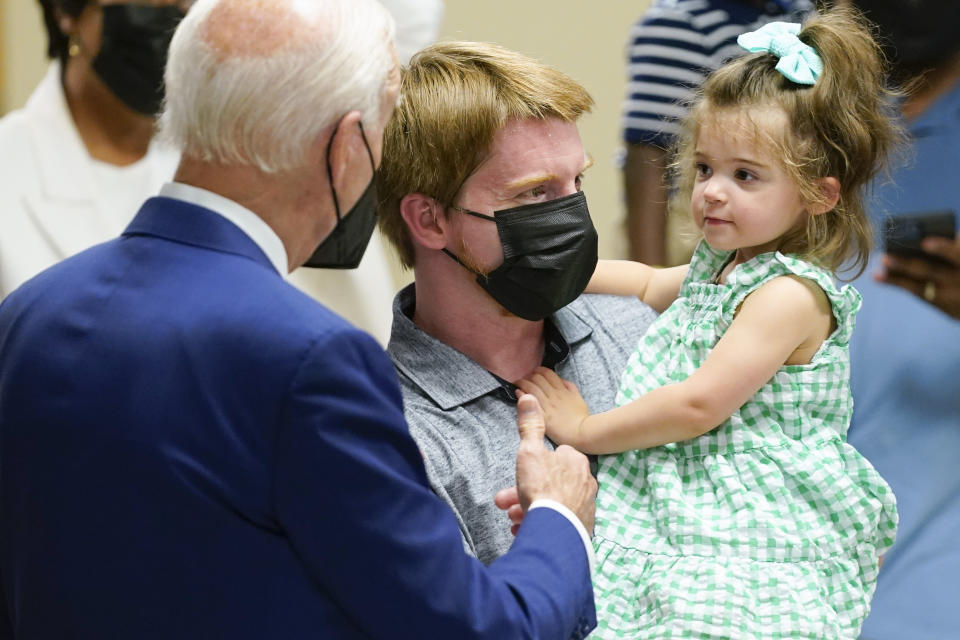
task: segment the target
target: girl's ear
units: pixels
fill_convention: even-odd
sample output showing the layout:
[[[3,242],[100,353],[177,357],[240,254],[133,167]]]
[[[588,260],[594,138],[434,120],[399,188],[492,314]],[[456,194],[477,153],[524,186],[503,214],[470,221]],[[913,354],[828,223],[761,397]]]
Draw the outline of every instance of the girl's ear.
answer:
[[[833,177],[826,177],[818,180],[818,186],[822,196],[822,201],[812,204],[809,211],[810,215],[819,215],[830,211],[834,209],[839,201],[840,193],[840,184],[837,178]]]

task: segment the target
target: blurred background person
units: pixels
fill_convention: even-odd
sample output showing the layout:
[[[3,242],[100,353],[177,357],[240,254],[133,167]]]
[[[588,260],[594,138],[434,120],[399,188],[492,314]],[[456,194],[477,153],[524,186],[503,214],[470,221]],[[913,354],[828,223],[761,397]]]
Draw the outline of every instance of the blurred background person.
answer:
[[[811,0],[654,0],[653,4],[631,28],[628,49],[628,84],[623,116],[623,140],[626,148],[623,163],[623,182],[626,200],[626,219],[630,259],[654,265],[685,263],[696,241],[696,237],[682,238],[682,229],[689,228],[686,217],[677,217],[681,222],[668,221],[667,210],[669,187],[666,177],[670,149],[694,90],[708,74],[721,66],[726,60],[745,53],[736,43],[737,36],[774,20],[798,22],[814,8]]]
[[[900,105],[904,126],[908,129],[910,146],[903,165],[898,167],[891,180],[878,184],[874,193],[874,222],[879,231],[888,215],[914,215],[935,211],[960,212],[960,188],[956,188],[956,168],[960,162],[960,5],[949,0],[914,0],[904,3],[891,0],[856,0],[855,4],[876,23],[885,39],[887,54],[891,62],[891,79],[896,84],[906,86],[909,93]],[[877,280],[902,287],[953,317],[960,320],[960,240],[930,237],[924,249],[939,260],[907,259],[887,254],[874,274]]]
[[[162,100],[162,76],[169,39],[189,3],[161,0],[148,4],[131,4],[109,0],[40,0],[48,39],[49,69],[23,108],[0,119],[0,259],[0,299],[35,274],[62,259],[122,232],[144,198],[172,176],[179,154],[153,143],[154,119]]]
[[[900,523],[896,543],[884,559],[871,612],[863,626],[862,638],[870,640],[942,640],[956,638],[960,620],[960,547],[955,536],[960,527],[960,322],[960,244],[956,240],[928,238],[925,250],[946,260],[939,263],[922,258],[908,259],[885,255],[880,233],[888,216],[947,210],[960,213],[960,187],[956,178],[960,159],[960,5],[952,0],[853,0],[876,23],[891,66],[891,82],[908,88],[907,96],[897,106],[908,135],[908,147],[888,178],[879,178],[872,191],[869,211],[879,239],[867,272],[853,283],[863,296],[863,304],[851,342],[852,388],[855,402],[849,440],[882,474],[897,494]]]

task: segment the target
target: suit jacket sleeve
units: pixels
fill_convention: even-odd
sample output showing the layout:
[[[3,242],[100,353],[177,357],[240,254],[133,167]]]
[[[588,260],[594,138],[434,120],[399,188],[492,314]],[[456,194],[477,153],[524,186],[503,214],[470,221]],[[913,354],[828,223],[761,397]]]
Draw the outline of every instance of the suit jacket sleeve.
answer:
[[[464,553],[458,526],[448,507],[430,491],[420,454],[404,422],[401,397],[391,362],[371,337],[353,330],[335,332],[314,343],[295,375],[277,439],[274,475],[275,515],[319,588],[330,595],[354,622],[373,638],[569,638],[591,628],[595,620],[587,556],[575,528],[560,514],[548,508],[530,511],[511,551],[488,567]]]

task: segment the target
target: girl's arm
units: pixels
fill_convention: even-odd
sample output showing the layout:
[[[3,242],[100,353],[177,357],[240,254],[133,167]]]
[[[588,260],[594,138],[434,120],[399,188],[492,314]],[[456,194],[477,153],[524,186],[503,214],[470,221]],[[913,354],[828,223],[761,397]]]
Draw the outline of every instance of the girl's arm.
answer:
[[[573,384],[562,380],[554,372],[541,367],[529,378],[517,383],[520,389],[537,397],[544,409],[548,436],[557,443],[568,444],[586,453],[604,454],[657,446],[690,439],[715,428],[752,397],[795,353],[812,354],[829,333],[832,321],[830,304],[822,290],[808,280],[788,276],[773,279],[748,296],[732,323],[699,369],[684,381],[660,387],[626,405],[600,414],[588,415],[587,407]]]
[[[600,260],[591,279],[588,284],[585,292],[627,296],[636,296],[658,312],[662,312],[676,299],[689,265],[669,268],[654,268],[642,263],[623,260]]]

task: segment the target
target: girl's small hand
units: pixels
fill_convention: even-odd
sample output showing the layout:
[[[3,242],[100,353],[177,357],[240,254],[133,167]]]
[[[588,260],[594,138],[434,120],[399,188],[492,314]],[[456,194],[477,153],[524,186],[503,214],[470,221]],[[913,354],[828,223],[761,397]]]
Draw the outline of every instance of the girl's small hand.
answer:
[[[553,371],[544,367],[538,367],[530,376],[516,383],[521,392],[533,394],[539,401],[544,413],[547,436],[557,444],[567,444],[576,448],[583,435],[582,431],[585,420],[589,417],[589,410],[577,388],[573,383],[563,380]]]

